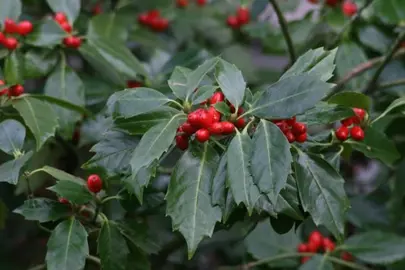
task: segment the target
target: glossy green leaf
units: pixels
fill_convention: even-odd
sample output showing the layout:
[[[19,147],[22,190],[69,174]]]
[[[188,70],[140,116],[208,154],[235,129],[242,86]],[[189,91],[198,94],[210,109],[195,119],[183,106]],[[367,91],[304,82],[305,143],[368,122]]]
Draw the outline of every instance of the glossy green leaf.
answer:
[[[244,97],[246,87],[246,83],[240,70],[234,65],[230,63],[223,60],[220,60],[217,66],[216,75],[216,80],[218,83],[227,100],[236,107],[238,107],[242,104]]]
[[[32,97],[39,100],[45,101],[48,103],[64,108],[68,110],[77,112],[84,116],[90,117],[92,116],[92,112],[86,109],[85,107],[74,104],[65,100],[64,100],[50,96],[41,94],[27,94],[27,96]]]
[[[236,204],[243,202],[250,214],[252,214],[255,205],[260,196],[259,190],[253,180],[250,170],[250,161],[253,149],[253,142],[245,130],[243,133],[237,132],[235,136],[230,143],[227,152],[227,156],[228,162],[227,166],[228,178],[228,185],[232,191]]]
[[[152,270],[151,265],[152,263],[146,253],[141,250],[135,246],[130,244],[128,244],[129,250],[129,254],[127,257],[126,270]]]
[[[48,6],[52,9],[54,13],[58,12],[62,12],[66,14],[67,17],[69,22],[73,25],[73,23],[79,15],[80,12],[81,0],[47,0]]]
[[[327,258],[327,256],[318,255],[314,255],[316,256],[311,257],[311,259],[304,264],[299,267],[298,269],[301,270],[334,270],[334,266],[333,265]]]
[[[380,160],[388,165],[391,165],[401,157],[393,141],[388,138],[385,134],[375,129],[370,125],[365,131],[365,139],[362,141],[356,141],[352,139],[347,140],[346,143],[350,144],[354,149],[361,152],[365,155],[370,158],[375,158]]]
[[[372,25],[367,25],[360,28],[358,34],[361,43],[375,51],[381,53],[385,53],[390,47],[393,41],[391,38],[390,38],[383,32],[376,27]]]
[[[102,38],[114,40],[121,42],[124,42],[128,36],[128,32],[126,23],[126,18],[116,12],[111,13],[101,14],[95,16],[90,20],[88,28],[87,37],[89,39],[95,39]]]
[[[85,185],[85,181],[82,179],[78,177],[72,175],[61,170],[49,166],[45,166],[41,168],[36,170],[38,172],[40,171],[45,172],[60,181],[67,181],[76,182],[76,183],[81,185]]]
[[[234,210],[237,206],[234,199],[232,192],[229,188],[228,191],[226,194],[226,198],[225,205],[222,209],[223,213],[222,214],[222,222],[225,223],[227,222],[230,216]]]
[[[42,223],[43,222],[55,221],[68,216],[71,214],[71,205],[62,204],[54,200],[46,198],[32,198],[34,199],[29,199],[24,202],[24,204],[14,210],[13,212],[22,215],[27,220],[33,220],[38,221]]]
[[[121,117],[128,118],[147,113],[154,111],[165,104],[169,101],[168,97],[161,93],[153,89],[141,87],[134,89],[128,89],[114,93],[107,102],[107,108],[110,114],[117,117]]]
[[[275,212],[274,205],[272,204],[267,196],[263,194],[261,194],[255,206],[255,210],[256,210],[258,214],[261,214],[263,211],[273,217],[277,217],[277,213]]]
[[[48,270],[80,270],[84,269],[86,257],[89,255],[89,249],[87,239],[88,234],[82,224],[73,217],[68,220],[59,223],[52,233],[48,241],[46,259],[46,265]]]
[[[6,182],[11,184],[16,185],[19,179],[22,167],[23,167],[32,156],[33,152],[32,151],[18,157],[17,158],[6,162],[0,165],[0,182]]]
[[[308,155],[299,151],[299,156],[294,164],[298,189],[302,204],[303,209],[311,214],[311,216],[317,226],[324,225],[336,238],[341,239],[344,232],[345,212],[347,211],[349,204],[344,188],[344,181],[335,169],[326,161],[314,155]]]
[[[348,92],[341,92],[334,95],[328,99],[328,103],[341,105],[352,108],[362,108],[368,111],[370,110],[371,102],[371,98],[361,93],[356,92],[352,92],[346,91]]]
[[[0,123],[0,134],[2,134],[0,137],[0,149],[4,152],[11,155],[15,153],[21,152],[24,143],[26,132],[25,127],[21,123],[17,121],[12,119],[8,119]]]
[[[250,113],[256,116],[264,118],[290,118],[295,115],[300,114],[315,106],[315,104],[321,100],[330,89],[330,84],[324,82],[313,76],[305,74],[303,75],[291,76],[279,81],[267,88],[253,105],[249,112]]]
[[[9,54],[7,58],[6,56],[4,71],[4,75],[7,81],[6,81],[8,85],[23,84],[24,82],[24,60],[23,56],[20,51],[16,50]]]
[[[219,102],[214,105],[214,106],[216,110],[225,116],[227,116],[231,115],[231,113],[230,106],[225,103],[227,102]]]
[[[377,118],[372,121],[372,123],[374,123],[383,118],[389,113],[393,110],[403,106],[405,106],[405,97],[402,97],[395,100],[388,106],[384,112],[380,114]]]
[[[26,43],[33,46],[42,47],[46,47],[50,48],[60,44],[62,44],[63,39],[68,35],[59,25],[55,20],[50,18],[44,20],[37,26],[35,26],[34,30],[25,40]]]
[[[57,54],[53,52],[44,52],[35,50],[31,50],[24,54],[24,74],[25,78],[36,78],[46,76],[55,66],[57,62]]]
[[[305,112],[303,115],[297,116],[297,121],[306,123],[308,125],[328,124],[354,116],[354,111],[349,107],[344,106],[335,104],[329,104],[325,102],[319,102],[315,107]]]
[[[53,136],[55,132],[58,125],[57,119],[55,113],[50,105],[44,102],[28,96],[22,96],[21,98],[15,99],[12,102],[13,107],[18,111],[24,120],[25,124],[29,127],[35,138],[37,146],[37,150],[41,148],[41,147],[49,138]]]
[[[402,0],[377,0],[373,3],[373,7],[375,11],[377,16],[385,23],[395,25],[400,24],[404,19],[405,21],[405,11],[404,6]]]
[[[212,205],[216,206],[217,205],[221,207],[222,210],[225,206],[226,202],[227,191],[226,187],[227,171],[227,157],[226,151],[221,158],[219,162],[215,172],[213,176],[211,190],[212,201]]]
[[[205,85],[200,87],[199,87],[192,97],[192,105],[199,104],[204,101],[211,97],[214,92],[218,89],[218,86],[209,85]]]
[[[168,84],[172,91],[173,91],[174,95],[180,99],[185,99],[187,96],[187,79],[190,75],[192,72],[192,70],[188,68],[177,66],[173,71],[169,80],[168,79]]]
[[[129,253],[129,250],[124,237],[121,233],[118,227],[114,222],[110,221],[105,221],[102,226],[99,235],[97,242],[98,242],[98,253],[99,253],[102,266],[102,269],[107,270],[125,270],[126,268],[125,262]]]
[[[93,196],[87,188],[86,186],[79,183],[67,180],[63,181],[58,181],[55,185],[48,188],[50,190],[56,193],[61,197],[68,199],[70,202],[82,205],[87,203],[93,199]]]
[[[280,191],[286,186],[287,178],[290,172],[291,168],[292,157],[290,151],[290,145],[285,136],[277,126],[269,121],[261,119],[252,139],[252,143],[253,147],[251,159],[251,169],[254,182],[258,187],[260,192],[266,194],[272,203],[275,204]]]
[[[126,184],[126,188],[130,193],[135,194],[135,195],[140,203],[143,204],[143,197],[144,190],[149,184],[152,178],[156,175],[156,171],[157,165],[156,163],[152,163],[150,166],[141,168],[136,175],[130,175],[122,181]]]
[[[274,207],[276,212],[284,214],[294,219],[299,220],[304,220],[304,214],[301,209],[300,206],[299,196],[296,181],[290,174],[287,179],[287,184],[285,189],[281,190],[276,203]]]
[[[207,60],[190,73],[187,77],[187,80],[185,88],[186,96],[186,100],[188,100],[191,95],[196,88],[197,88],[208,72],[210,72],[217,64],[219,60],[220,59],[216,57]]]
[[[0,21],[3,26],[6,18],[9,18],[14,20],[18,20],[21,14],[22,9],[22,5],[21,0],[1,0],[0,3],[1,8],[0,9]]]
[[[294,76],[302,74],[307,74],[312,75],[317,77],[321,80],[326,82],[333,76],[333,72],[335,68],[334,60],[335,60],[337,49],[332,50],[327,52],[323,47],[307,51],[304,55],[300,56],[294,64],[285,72],[281,78],[282,79],[286,78],[290,76]]]
[[[166,196],[167,206],[166,212],[172,219],[173,229],[181,232],[186,240],[188,247],[188,257],[191,258],[194,254],[198,245],[205,236],[211,237],[215,226],[216,222],[221,220],[221,213],[220,208],[211,204],[211,197],[210,192],[212,181],[219,157],[215,150],[207,142],[203,145],[193,145],[192,148],[185,152],[178,162],[172,175]]]
[[[136,175],[141,168],[149,166],[152,162],[160,157],[169,147],[171,145],[176,134],[176,130],[181,123],[186,120],[186,116],[183,114],[177,114],[168,121],[155,126],[145,133],[140,142],[133,153],[132,157],[130,162],[132,170],[132,174]]]
[[[399,235],[389,232],[385,232],[377,231],[373,230],[355,235],[346,240],[341,248],[341,249],[346,250],[353,254],[356,257],[365,262],[375,264],[389,264],[401,260],[405,258],[405,238]]]

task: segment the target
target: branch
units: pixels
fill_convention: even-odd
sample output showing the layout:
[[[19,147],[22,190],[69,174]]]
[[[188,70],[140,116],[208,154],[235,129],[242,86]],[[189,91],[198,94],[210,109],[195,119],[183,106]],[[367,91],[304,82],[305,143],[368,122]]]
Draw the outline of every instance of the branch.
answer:
[[[289,33],[287,23],[279,6],[276,0],[269,0],[269,1],[272,5],[277,15],[280,26],[285,39],[290,57],[291,64],[293,64],[296,60],[296,55],[291,37]]]
[[[384,89],[396,86],[404,85],[405,83],[405,79],[401,79],[393,81],[392,81],[380,84],[377,88],[380,89]]]
[[[101,263],[100,259],[94,256],[90,255],[89,255],[85,258],[88,260],[100,266],[101,264]]]

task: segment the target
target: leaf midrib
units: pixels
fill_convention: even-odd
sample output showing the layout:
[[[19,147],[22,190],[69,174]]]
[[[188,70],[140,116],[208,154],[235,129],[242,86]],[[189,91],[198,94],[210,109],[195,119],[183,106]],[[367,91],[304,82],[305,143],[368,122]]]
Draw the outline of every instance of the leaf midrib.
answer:
[[[71,218],[70,221],[71,222],[69,228],[67,240],[67,243],[65,251],[64,262],[64,267],[65,265],[64,269],[67,269],[68,254],[71,240],[71,236],[74,222],[75,221],[74,218]]]

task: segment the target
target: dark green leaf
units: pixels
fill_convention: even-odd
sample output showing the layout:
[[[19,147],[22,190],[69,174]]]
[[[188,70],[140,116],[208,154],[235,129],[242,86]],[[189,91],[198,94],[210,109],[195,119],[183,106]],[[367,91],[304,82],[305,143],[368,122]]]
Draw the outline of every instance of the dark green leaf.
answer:
[[[0,229],[5,229],[6,223],[8,216],[8,211],[9,211],[7,207],[3,201],[1,199],[0,201]]]
[[[114,12],[115,13],[104,14],[100,14],[94,17],[90,20],[87,35],[88,39],[93,39],[104,38],[118,41],[123,42],[127,39],[128,35],[126,20],[123,16]]]
[[[123,181],[126,185],[127,190],[131,193],[135,194],[138,200],[142,205],[143,201],[143,194],[144,190],[149,184],[151,180],[156,174],[156,170],[157,164],[153,163],[150,166],[141,168],[136,175],[131,175],[124,179]]]
[[[334,266],[333,265],[327,258],[327,256],[316,255],[312,257],[311,258],[311,259],[304,264],[299,267],[299,270],[334,270]]]
[[[34,152],[29,152],[13,160],[8,161],[0,165],[0,182],[6,182],[15,185],[17,184],[20,174],[21,169],[25,164],[31,157],[33,153]]]
[[[255,206],[255,210],[260,214],[264,211],[265,212],[271,216],[273,217],[277,217],[277,213],[275,212],[274,205],[272,204],[267,196],[263,194],[261,194]]]
[[[306,123],[307,125],[328,124],[354,116],[354,111],[349,107],[333,104],[329,104],[325,102],[319,102],[315,107],[309,110],[304,114],[297,117],[297,121]]]
[[[253,105],[249,112],[256,116],[266,118],[290,118],[295,115],[300,114],[315,106],[315,104],[323,98],[330,88],[330,85],[313,76],[304,74],[305,75],[290,76],[272,85],[263,92],[258,100]]]
[[[253,148],[251,160],[251,169],[254,182],[258,187],[260,192],[266,194],[272,203],[275,204],[280,191],[286,186],[287,178],[290,172],[291,168],[292,157],[290,151],[290,145],[285,136],[276,125],[268,121],[261,119],[260,123],[257,128],[253,137]]]
[[[80,270],[84,269],[86,257],[89,255],[89,249],[87,241],[87,233],[85,229],[78,220],[72,217],[68,220],[62,222],[55,228],[50,237],[47,245],[46,264],[48,270]]]
[[[206,85],[199,87],[192,97],[192,105],[199,104],[204,101],[211,97],[214,92],[218,89],[218,86]]]
[[[228,166],[227,164],[228,180],[228,184],[232,191],[236,204],[243,202],[248,210],[249,214],[252,214],[255,205],[260,196],[259,190],[253,180],[250,170],[250,160],[253,149],[253,142],[245,130],[243,133],[238,132],[232,140],[229,145],[227,152]]]
[[[24,72],[25,78],[36,78],[46,76],[55,66],[57,62],[57,53],[42,52],[34,50],[31,50],[24,54]]]
[[[13,212],[22,215],[27,220],[33,220],[41,222],[45,222],[54,221],[58,220],[71,214],[71,205],[62,204],[56,201],[46,198],[32,198],[34,199],[29,199],[25,201],[23,205],[15,209]]]
[[[80,12],[81,0],[47,0],[47,2],[50,7],[53,11],[54,13],[58,12],[62,12],[66,14],[67,17],[69,22],[73,25],[73,23],[79,15]]]
[[[135,246],[130,244],[128,245],[129,249],[129,253],[130,252],[127,258],[126,270],[151,270],[151,262],[146,254],[138,248]]]
[[[227,222],[230,216],[234,210],[237,206],[236,204],[231,190],[228,190],[227,194],[226,195],[226,199],[224,208],[221,210],[223,211],[222,218],[222,222],[225,223]]]
[[[341,105],[352,108],[362,108],[368,111],[370,110],[371,103],[371,99],[367,96],[361,93],[355,92],[341,92],[336,94],[329,98],[327,102],[329,103]]]
[[[400,24],[404,19],[405,21],[405,11],[404,6],[402,0],[377,0],[373,3],[373,7],[375,11],[377,16],[385,23],[395,25]]]
[[[67,180],[68,181],[76,182],[77,184],[84,185],[85,183],[86,182],[82,179],[78,177],[72,175],[63,171],[52,167],[46,166],[45,166],[41,168],[36,171],[41,171],[45,172],[58,180],[63,181]]]
[[[219,60],[220,59],[216,57],[207,60],[202,64],[199,66],[187,76],[187,80],[185,88],[186,96],[186,101],[190,97],[193,92],[199,85],[206,75],[209,72],[216,66]]]
[[[223,60],[220,60],[217,67],[216,74],[216,80],[225,96],[230,102],[232,104],[236,107],[238,107],[242,104],[246,87],[246,83],[240,70],[234,65],[227,62]]]
[[[0,137],[0,149],[4,152],[11,155],[21,152],[23,146],[26,133],[25,127],[19,122],[15,120],[9,119],[0,123],[0,134],[2,134]]]
[[[358,33],[359,37],[361,43],[370,48],[380,53],[384,53],[388,50],[391,45],[393,41],[392,39],[388,37],[381,31],[376,27],[372,25],[367,25],[360,28]]]
[[[300,208],[299,196],[295,179],[290,175],[289,175],[287,180],[287,184],[285,189],[281,190],[276,202],[275,209],[276,213],[281,213],[286,215],[297,220],[304,220],[304,214]]]
[[[6,58],[5,62],[4,75],[7,81],[6,81],[8,85],[23,84],[24,82],[24,59],[22,54],[17,50],[15,51],[14,51]]]
[[[216,110],[225,116],[227,116],[231,115],[230,106],[229,106],[224,102],[219,102],[214,105],[214,106]]]
[[[24,120],[26,125],[29,127],[35,138],[37,146],[36,149],[40,149],[47,139],[53,136],[55,132],[58,125],[57,119],[55,113],[50,105],[44,102],[29,96],[22,96],[21,98],[15,99],[12,102],[13,107],[18,111]]]
[[[405,106],[405,97],[402,97],[395,100],[388,106],[384,112],[380,114],[377,118],[372,121],[372,123],[374,123],[383,118],[389,113],[393,110],[403,106]]]
[[[173,71],[169,80],[168,79],[168,84],[172,91],[173,91],[174,95],[180,99],[185,99],[187,96],[187,87],[186,89],[187,83],[187,79],[190,75],[192,72],[192,70],[187,68],[178,66]]]
[[[82,106],[79,106],[75,104],[69,102],[65,100],[60,99],[50,96],[39,94],[30,94],[26,96],[32,97],[36,99],[45,101],[49,103],[53,104],[66,109],[80,113],[81,115],[90,117],[92,115],[91,111],[88,110]]]
[[[308,155],[300,151],[297,159],[295,163],[294,162],[298,189],[304,210],[309,212],[316,225],[324,225],[329,231],[333,233],[336,238],[341,239],[344,232],[344,217],[349,205],[344,188],[344,180],[328,162],[314,155]]]
[[[85,185],[80,184],[76,182],[66,180],[64,181],[58,181],[55,185],[48,188],[49,190],[53,191],[59,195],[61,197],[68,199],[70,202],[82,205],[87,203],[93,199],[92,195]]]
[[[227,167],[227,156],[226,151],[222,157],[221,156],[220,162],[219,162],[212,180],[211,194],[212,198],[212,205],[216,206],[217,205],[218,205],[223,209],[225,205],[226,201],[227,190],[226,189]]]
[[[188,247],[188,257],[191,258],[194,254],[198,245],[205,236],[211,237],[215,226],[216,222],[221,220],[221,212],[219,207],[212,206],[210,194],[213,176],[219,160],[218,154],[207,142],[202,146],[193,144],[192,148],[185,152],[178,162],[172,174],[166,197],[167,203],[167,208],[166,212],[172,219],[173,229],[181,232],[186,240]]]
[[[1,6],[0,11],[0,21],[3,26],[6,18],[9,18],[14,20],[18,20],[20,16],[22,8],[22,5],[21,0],[1,0],[0,5]]]
[[[30,45],[40,47],[53,47],[57,45],[62,44],[63,39],[68,35],[59,25],[55,20],[50,18],[43,21],[39,25],[35,27],[33,32],[25,38],[25,42]]]
[[[102,269],[107,270],[125,270],[126,268],[125,262],[129,253],[129,250],[125,239],[121,233],[117,225],[113,222],[109,221],[105,221],[103,224],[99,234],[98,240],[98,252],[100,256],[101,261]]]

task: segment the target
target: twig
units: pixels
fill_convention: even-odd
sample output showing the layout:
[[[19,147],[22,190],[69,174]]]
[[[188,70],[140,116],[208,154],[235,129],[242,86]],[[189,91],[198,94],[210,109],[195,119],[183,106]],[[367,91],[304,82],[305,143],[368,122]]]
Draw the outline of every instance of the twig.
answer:
[[[98,265],[101,265],[101,263],[100,259],[94,256],[90,255],[88,255],[86,259]]]
[[[39,270],[46,269],[46,265],[44,264],[40,264],[42,265],[38,265],[28,269],[29,270]]]
[[[283,14],[276,0],[269,0],[269,1],[273,7],[277,15],[280,26],[285,39],[290,57],[291,64],[293,64],[296,60],[296,55],[293,44],[292,39],[289,33],[287,23]]]
[[[118,200],[123,200],[123,197],[119,195],[114,195],[116,196],[112,196],[104,198],[101,202],[101,204],[105,204],[107,202],[111,200],[117,199]]]
[[[173,170],[173,168],[168,168],[159,166],[157,169],[158,172],[164,174],[172,174]]]
[[[49,229],[45,227],[41,224],[39,223],[41,222],[37,222],[37,226],[42,230],[48,233],[52,233],[52,230]]]
[[[384,89],[396,86],[404,85],[405,83],[405,79],[398,79],[400,80],[396,80],[380,84],[377,88],[380,89]]]
[[[397,50],[401,45],[402,42],[405,38],[405,30],[403,30],[398,36],[395,42],[388,52],[383,58],[382,62],[374,74],[372,78],[368,84],[365,91],[364,92],[365,94],[369,94],[375,89],[375,85],[378,80],[379,77],[388,63],[391,61],[394,56],[394,55]]]
[[[352,262],[341,260],[341,259],[329,256],[328,255],[327,259],[334,263],[342,265],[348,267],[352,269],[363,270],[369,270],[369,268],[363,266]]]

